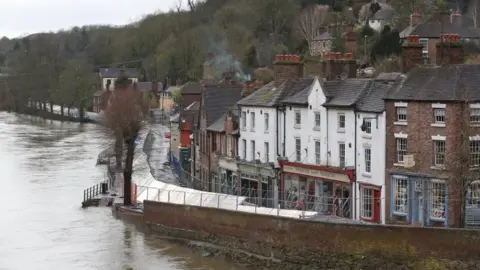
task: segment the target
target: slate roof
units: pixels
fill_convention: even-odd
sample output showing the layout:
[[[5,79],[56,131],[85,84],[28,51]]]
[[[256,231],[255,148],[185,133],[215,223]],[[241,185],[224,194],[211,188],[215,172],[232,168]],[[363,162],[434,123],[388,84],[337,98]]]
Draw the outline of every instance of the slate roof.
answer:
[[[410,25],[400,32],[400,38],[405,38],[411,35],[417,35],[421,38],[439,38],[442,33],[451,33],[458,34],[462,38],[478,38],[479,36],[477,32],[473,30],[468,27],[469,21],[466,16],[462,16],[462,24],[452,24],[449,19],[449,17],[444,19],[440,19],[439,15],[434,15],[426,22],[415,25]],[[440,22],[443,21],[443,23]]]
[[[370,19],[371,20],[390,20],[392,19],[394,14],[394,10],[390,8],[385,8],[377,11]]]
[[[181,90],[181,94],[200,94],[202,91],[202,86],[200,83],[196,82],[188,82],[182,86]]]
[[[193,131],[197,128],[199,112],[200,104],[198,101],[195,101],[184,109],[184,110],[180,112],[180,118],[183,120],[187,121],[192,129]]]
[[[225,121],[228,111],[225,113],[219,118],[211,125],[207,128],[207,130],[217,132],[224,132],[225,130]],[[232,119],[239,121],[238,120],[238,109],[232,109],[231,111],[232,115]]]
[[[360,96],[364,90],[372,87],[373,82],[369,79],[348,79],[344,80],[329,81],[324,82],[322,86],[327,96],[327,102],[322,106],[329,107],[350,107],[354,105],[359,100]]]
[[[101,68],[100,67],[99,72],[100,77],[105,78],[116,78],[120,77],[120,71],[123,71],[125,75],[126,76],[130,78],[137,78],[139,77],[139,73],[137,69],[133,68]]]
[[[165,91],[167,93],[173,93],[177,87],[178,86],[172,86],[168,87]]]
[[[314,78],[299,78],[295,79],[288,79],[276,88],[273,81],[238,102],[237,104],[241,106],[251,106],[268,107],[272,107],[280,105],[283,101],[297,94],[306,88],[310,89],[310,86],[314,83]]]
[[[143,92],[148,92],[152,91],[152,82],[137,82],[137,86],[140,91]],[[163,84],[161,83],[157,83],[157,89],[162,90],[163,88]]]
[[[460,101],[467,99],[476,102],[480,101],[480,65],[474,65],[460,64],[462,65],[438,66],[420,66],[412,69],[402,81],[399,86],[386,96],[385,99],[390,100],[409,100],[437,102]]]
[[[228,110],[234,108],[236,103],[241,99],[241,94],[242,90],[241,86],[237,85],[217,85],[213,86],[206,86],[204,89],[203,105],[205,110],[206,122],[206,126],[209,127],[215,121],[219,118]]]
[[[315,36],[314,40],[317,41],[327,40],[331,40],[334,39],[332,35],[329,34],[331,33],[325,32],[324,32],[320,34]]]
[[[375,78],[372,86],[364,91],[359,99],[356,104],[357,110],[365,112],[372,112],[379,113],[385,110],[385,106],[384,98],[399,85],[405,75],[398,73],[382,73],[376,78]]]
[[[106,90],[97,90],[94,94],[93,96],[98,97],[102,95],[102,94],[106,92]]]

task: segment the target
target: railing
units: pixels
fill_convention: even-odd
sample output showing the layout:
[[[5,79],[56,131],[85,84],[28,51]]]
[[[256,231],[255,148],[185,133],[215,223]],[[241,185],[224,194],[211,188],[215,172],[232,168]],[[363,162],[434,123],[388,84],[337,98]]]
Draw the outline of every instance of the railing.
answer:
[[[331,221],[356,222],[351,217],[347,217],[343,214],[351,211],[338,211],[338,207],[346,207],[344,204],[336,203],[336,200],[318,200],[315,202],[307,202],[303,203],[299,201],[287,201],[277,200],[276,206],[273,198],[262,198],[262,200],[271,200],[267,205],[275,207],[263,207],[251,202],[250,197],[219,193],[203,192],[185,188],[178,187],[173,190],[169,190],[143,186],[137,186],[137,202],[142,202],[146,200],[176,204],[198,206],[253,213],[259,214],[280,216],[294,218],[311,218],[316,220]],[[353,207],[352,204],[347,207]]]
[[[103,181],[103,182],[97,184],[89,188],[84,190],[84,198],[83,200],[84,202],[89,200],[101,194],[106,194],[106,193],[108,190],[108,183],[107,181]]]

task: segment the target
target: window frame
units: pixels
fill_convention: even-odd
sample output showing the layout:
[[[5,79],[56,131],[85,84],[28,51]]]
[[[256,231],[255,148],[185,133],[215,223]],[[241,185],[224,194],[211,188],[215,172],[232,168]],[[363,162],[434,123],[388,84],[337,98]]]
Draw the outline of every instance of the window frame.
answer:
[[[429,188],[430,192],[429,193],[429,209],[430,207],[429,215],[429,219],[435,221],[439,221],[443,222],[446,220],[447,202],[447,185],[446,181],[437,179],[431,179],[429,182],[430,187]],[[435,187],[441,187],[437,193],[440,193],[435,195]],[[441,195],[440,202],[435,200]],[[443,210],[438,211],[437,207],[443,208]]]
[[[269,146],[269,142],[265,141],[267,142],[264,142],[264,159],[267,164],[269,161],[269,153],[270,155]]]
[[[433,110],[434,124],[439,125],[445,125],[446,113],[445,108],[433,108]]]
[[[319,112],[314,112],[314,129],[316,130],[320,130],[321,120],[321,113]],[[318,116],[318,119],[317,118]],[[317,122],[318,121],[318,124]]]
[[[370,119],[366,119],[364,120],[365,122],[365,127],[366,125],[365,133],[369,135],[373,134],[372,133],[372,120]]]
[[[346,127],[346,118],[345,113],[337,113],[337,130],[340,131],[344,131]]]
[[[469,144],[469,153],[470,167],[480,167],[480,140],[476,139],[470,139]],[[472,149],[473,148],[477,151],[473,152],[472,153]]]
[[[397,137],[396,139],[395,137],[396,153],[396,163],[399,164],[404,164],[404,156],[407,155],[408,151],[408,138],[401,138]],[[403,141],[406,149],[399,149],[402,144]],[[400,151],[402,152],[401,155],[401,161],[400,158]]]
[[[300,128],[301,126],[302,119],[301,115],[301,111],[299,110],[295,110],[294,113],[294,127],[296,128]]]
[[[269,113],[264,113],[264,132],[268,133],[269,131],[269,121],[270,121],[269,117]]]
[[[438,140],[434,139],[433,141],[432,139],[433,147],[433,166],[436,167],[444,167],[445,165],[446,151],[446,141],[444,140]],[[443,149],[443,153],[442,151]]]
[[[295,137],[295,158],[296,162],[301,162],[301,138],[297,137]]]
[[[374,218],[374,206],[375,208],[374,199],[374,189],[363,187],[360,188],[361,195],[360,214],[360,218],[366,220],[372,221]],[[366,206],[368,206],[368,204],[370,209],[366,209],[365,205]],[[367,195],[368,192],[370,192],[370,196],[364,196]],[[369,213],[369,216],[364,214]]]
[[[315,163],[316,165],[320,165],[321,163],[321,144],[320,140],[316,140],[314,141],[315,153]],[[318,148],[317,146],[318,144]]]
[[[338,150],[339,164],[339,168],[345,168],[346,166],[346,146],[345,142],[338,142]],[[343,147],[343,152],[342,150]]]
[[[243,147],[243,159],[246,160],[247,160],[247,141],[246,139],[242,139]]]
[[[364,159],[365,167],[364,172],[367,174],[371,174],[372,172],[372,164],[371,147],[364,147]],[[367,158],[368,155],[368,160]]]
[[[405,106],[398,106],[394,109],[396,109],[395,114],[395,121],[398,123],[407,123],[408,119],[408,108]],[[404,115],[404,117],[400,117],[403,116]],[[404,110],[404,113],[403,112]]]
[[[470,124],[475,125],[480,125],[480,107],[470,107],[469,120]]]
[[[255,161],[256,159],[255,152],[256,144],[255,140],[250,140],[251,152],[252,159],[250,160]]]
[[[255,131],[255,127],[256,117],[255,112],[250,112],[250,129],[251,131]]]
[[[242,130],[246,130],[247,128],[247,113],[244,111],[242,111]]]
[[[233,156],[232,145],[232,139],[231,135],[226,135],[225,144],[226,142],[226,155],[229,157]]]
[[[410,197],[409,188],[410,190],[410,181],[405,177],[396,175],[392,177],[393,192],[392,201],[392,214],[396,216],[408,216],[410,212],[409,209],[410,205],[409,201]],[[399,188],[406,190],[401,193],[398,192]],[[403,202],[403,204],[399,204],[399,202]]]

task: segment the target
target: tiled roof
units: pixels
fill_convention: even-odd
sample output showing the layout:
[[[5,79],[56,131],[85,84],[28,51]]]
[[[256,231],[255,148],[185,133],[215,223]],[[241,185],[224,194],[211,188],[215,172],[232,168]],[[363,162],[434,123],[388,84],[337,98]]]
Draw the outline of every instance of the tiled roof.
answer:
[[[217,132],[222,132],[226,129],[224,129],[225,125],[225,118],[226,117],[222,116],[221,117],[217,119],[214,123],[207,128],[207,130]]]
[[[314,39],[314,41],[316,41],[329,40],[334,39],[330,33],[326,32],[324,32],[320,34],[315,36]]]
[[[182,86],[181,91],[182,94],[200,94],[202,91],[202,86],[200,83],[196,82],[188,82]]]
[[[143,92],[147,92],[152,91],[152,82],[137,82],[137,86],[140,91]],[[163,86],[163,84],[161,83],[157,83],[157,89],[161,90]]]
[[[459,24],[453,24],[449,22],[444,22],[443,24],[439,22],[428,22],[415,25],[410,25],[406,28],[400,32],[400,38],[405,38],[411,35],[417,35],[421,38],[439,38],[442,33],[451,33],[458,34],[462,38],[479,38],[478,34],[474,31],[472,31],[467,27],[463,25]]]
[[[385,105],[384,99],[391,91],[395,89],[404,77],[401,73],[381,73],[378,77],[374,79],[374,82],[371,88],[365,89],[361,96],[357,102],[356,107],[359,111],[368,112],[374,112],[379,113],[385,111]]]
[[[224,114],[227,110],[232,109],[239,100],[240,101],[242,88],[238,85],[218,85],[214,86],[206,86],[204,89],[204,98],[203,98],[206,116],[206,127],[211,126],[210,125]]]
[[[462,65],[438,66],[422,66],[412,69],[402,81],[399,86],[389,93],[385,99],[394,100],[398,100],[437,101],[441,102],[456,101],[461,101],[467,99],[470,101],[480,101],[480,65],[472,65],[460,64]]]
[[[369,79],[346,79],[344,80],[328,81],[322,83],[322,87],[327,97],[327,101],[323,106],[330,107],[349,107],[354,105],[359,99],[362,93],[373,85],[373,81]]]
[[[139,77],[139,73],[137,69],[133,68],[100,68],[99,71],[100,77],[107,78],[116,78],[120,77],[120,72],[123,71],[126,77],[133,78],[137,78]]]
[[[379,10],[369,19],[372,20],[390,20],[392,19],[394,14],[394,10],[390,8],[384,8]]]
[[[277,87],[274,86],[274,82],[269,83],[250,95],[238,102],[238,105],[245,106],[251,106],[272,107],[280,105],[282,101],[288,99],[293,96],[297,94],[306,88],[310,88],[314,81],[314,78],[300,78],[296,79],[291,79],[287,80]]]

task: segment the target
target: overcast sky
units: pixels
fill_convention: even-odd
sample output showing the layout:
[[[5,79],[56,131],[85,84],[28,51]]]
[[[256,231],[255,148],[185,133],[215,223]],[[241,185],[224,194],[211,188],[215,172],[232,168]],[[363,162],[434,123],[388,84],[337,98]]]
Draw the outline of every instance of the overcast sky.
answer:
[[[62,29],[66,29],[76,26],[103,24],[112,24],[117,25],[130,23],[139,19],[144,15],[152,13],[156,11],[167,11],[174,6],[179,0],[82,0],[78,1],[74,0],[0,0],[0,37],[5,36],[11,38],[38,32],[55,31]]]

